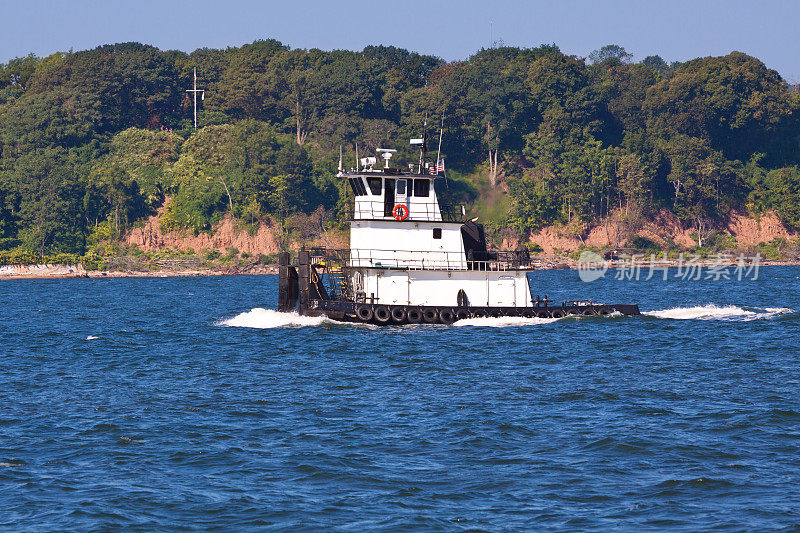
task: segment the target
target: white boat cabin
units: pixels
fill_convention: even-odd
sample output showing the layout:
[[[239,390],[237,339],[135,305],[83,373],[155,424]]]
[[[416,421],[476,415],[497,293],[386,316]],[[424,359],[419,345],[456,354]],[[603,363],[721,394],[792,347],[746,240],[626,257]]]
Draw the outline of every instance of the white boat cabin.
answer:
[[[439,198],[445,179],[437,174],[412,173],[404,174],[395,169],[374,170],[370,168],[341,175],[347,179],[355,200],[350,225],[350,249],[348,265],[351,272],[351,283],[357,299],[374,303],[398,305],[455,306],[466,297],[469,306],[529,307],[533,305],[526,272],[513,263],[501,261],[496,254],[487,251],[483,226],[472,221],[463,221],[464,209],[443,205]]]

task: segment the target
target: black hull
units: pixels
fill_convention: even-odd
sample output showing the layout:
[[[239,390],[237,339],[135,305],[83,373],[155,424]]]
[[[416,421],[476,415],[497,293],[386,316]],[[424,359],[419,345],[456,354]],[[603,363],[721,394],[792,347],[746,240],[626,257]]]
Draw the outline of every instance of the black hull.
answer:
[[[314,316],[326,316],[331,319],[344,322],[367,323],[378,325],[395,325],[425,323],[450,324],[458,320],[485,317],[559,318],[571,316],[607,316],[617,314],[627,316],[641,315],[637,304],[599,304],[526,307],[453,307],[390,305],[372,304],[325,300],[311,300],[307,309],[300,308],[299,313]]]
[[[569,301],[555,307],[546,299],[537,298],[534,307],[428,306],[390,305],[360,302],[331,297],[321,281],[322,277],[310,263],[309,252],[300,251],[297,266],[290,265],[288,253],[281,253],[279,264],[279,287],[278,310],[283,311],[297,310],[301,315],[326,316],[336,321],[390,325],[426,323],[450,324],[458,320],[482,317],[562,318],[569,316],[608,316],[614,314],[632,316],[640,314],[637,304],[599,304],[586,301]]]

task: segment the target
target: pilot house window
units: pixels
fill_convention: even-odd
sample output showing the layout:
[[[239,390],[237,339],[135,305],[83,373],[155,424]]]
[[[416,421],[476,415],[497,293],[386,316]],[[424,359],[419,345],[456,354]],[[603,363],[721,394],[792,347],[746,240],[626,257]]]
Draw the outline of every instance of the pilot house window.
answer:
[[[442,229],[440,228],[433,228],[433,238],[436,239],[441,239],[442,237]]]
[[[430,188],[430,180],[426,179],[414,179],[413,196],[420,197],[428,197]]]
[[[359,196],[366,195],[366,189],[361,178],[349,178],[349,182],[352,190],[355,196]]]
[[[377,196],[381,195],[382,187],[382,179],[375,177],[370,177],[366,179],[372,194],[373,195]]]

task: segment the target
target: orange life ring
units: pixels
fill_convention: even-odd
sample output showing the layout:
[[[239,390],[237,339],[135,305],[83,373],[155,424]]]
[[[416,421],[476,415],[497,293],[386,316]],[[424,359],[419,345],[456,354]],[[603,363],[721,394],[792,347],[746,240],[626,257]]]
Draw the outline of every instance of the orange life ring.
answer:
[[[409,210],[407,206],[403,204],[396,204],[393,209],[392,213],[394,218],[399,221],[403,221],[407,218],[409,214]]]

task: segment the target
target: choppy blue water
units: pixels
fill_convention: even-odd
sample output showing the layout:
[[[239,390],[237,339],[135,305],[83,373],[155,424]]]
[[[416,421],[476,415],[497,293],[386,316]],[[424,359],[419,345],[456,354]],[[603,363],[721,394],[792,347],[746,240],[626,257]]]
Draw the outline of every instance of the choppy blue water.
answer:
[[[274,276],[242,277],[6,281],[0,284],[0,526],[6,530],[339,529],[343,530],[700,529],[762,530],[800,527],[800,312],[800,267],[768,267],[756,281],[579,281],[576,271],[534,272],[533,279],[552,300],[580,297],[619,303],[638,302],[651,316],[519,321],[485,320],[458,326],[371,327],[336,324],[272,312],[278,282]]]

